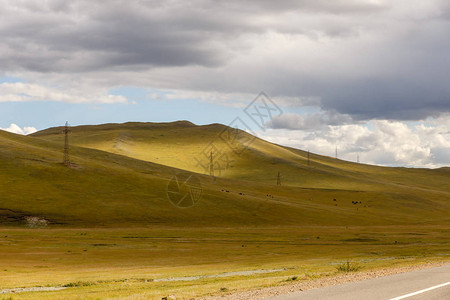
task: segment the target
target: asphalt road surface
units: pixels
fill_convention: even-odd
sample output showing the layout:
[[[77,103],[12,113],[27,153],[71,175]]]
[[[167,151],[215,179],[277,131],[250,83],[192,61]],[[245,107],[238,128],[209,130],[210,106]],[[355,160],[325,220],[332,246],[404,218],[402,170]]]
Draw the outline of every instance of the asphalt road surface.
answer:
[[[270,298],[267,300],[292,300],[296,299],[303,300],[329,300],[400,300],[404,299],[411,300],[450,300],[450,265],[445,266],[376,278],[362,281],[343,284],[301,292],[297,292]]]

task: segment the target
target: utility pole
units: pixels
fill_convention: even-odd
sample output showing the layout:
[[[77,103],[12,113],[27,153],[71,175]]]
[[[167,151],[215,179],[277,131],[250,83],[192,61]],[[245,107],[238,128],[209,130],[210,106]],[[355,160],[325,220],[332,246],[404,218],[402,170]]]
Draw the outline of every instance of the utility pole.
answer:
[[[338,150],[336,145],[335,152],[335,157],[337,160],[338,156]]]
[[[359,164],[360,163],[359,154],[358,152],[357,157],[357,163]]]
[[[280,171],[278,171],[277,180],[277,186],[281,186],[281,175]]]
[[[214,170],[213,157],[213,153],[211,150],[210,155],[210,176],[213,177],[214,177]]]
[[[70,131],[68,122],[66,122],[63,132],[65,135],[64,154],[64,159],[63,161],[64,165],[69,166],[71,165],[69,154],[69,138],[68,136],[71,131]]]

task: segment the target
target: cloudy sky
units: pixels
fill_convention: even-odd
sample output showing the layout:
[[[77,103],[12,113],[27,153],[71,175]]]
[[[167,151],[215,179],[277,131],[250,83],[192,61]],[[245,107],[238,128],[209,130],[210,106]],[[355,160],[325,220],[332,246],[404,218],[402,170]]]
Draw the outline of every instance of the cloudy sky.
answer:
[[[450,38],[450,2],[446,0],[333,0],[279,0],[219,1],[195,0],[141,1],[137,0],[83,1],[16,1],[0,0],[0,128],[22,134],[62,124],[67,120],[73,125],[133,121],[170,121],[186,119],[198,124],[218,122],[228,124],[238,117],[245,118],[244,108],[263,90],[284,112],[267,121],[264,128],[253,128],[259,136],[275,142],[333,156],[337,146],[340,159],[356,160],[358,154],[362,162],[393,166],[436,167],[450,165]]]

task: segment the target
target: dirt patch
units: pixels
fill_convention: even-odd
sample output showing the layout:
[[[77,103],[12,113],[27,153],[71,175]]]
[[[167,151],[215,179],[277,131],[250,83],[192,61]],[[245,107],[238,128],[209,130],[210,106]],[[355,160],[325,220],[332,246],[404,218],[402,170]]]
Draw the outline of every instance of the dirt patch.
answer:
[[[67,288],[65,287],[30,287],[28,288],[22,288],[6,289],[0,290],[0,294],[12,294],[26,292],[36,292],[53,291],[57,291],[62,290]]]
[[[211,275],[196,276],[184,277],[167,278],[155,279],[152,281],[156,282],[161,282],[182,281],[190,281],[203,279],[214,278],[219,278],[237,276],[248,276],[257,274],[261,274],[279,272],[286,270],[284,269],[270,269],[268,270],[254,270],[246,271],[228,272],[219,274]]]

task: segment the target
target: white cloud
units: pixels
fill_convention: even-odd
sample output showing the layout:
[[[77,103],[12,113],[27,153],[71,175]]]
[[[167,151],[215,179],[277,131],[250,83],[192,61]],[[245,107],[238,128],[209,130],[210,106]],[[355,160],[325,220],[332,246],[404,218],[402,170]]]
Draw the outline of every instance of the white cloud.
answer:
[[[0,128],[0,130],[8,131],[9,132],[22,135],[26,135],[31,134],[36,132],[38,130],[34,127],[24,127],[22,128],[17,125],[13,123],[7,128]]]
[[[270,129],[263,133],[262,137],[275,143],[312,151],[319,154],[331,156],[335,156],[335,147],[338,147],[338,158],[355,162],[358,154],[361,162],[380,165],[435,168],[450,165],[450,127],[444,124],[440,125],[427,125],[423,122],[408,126],[404,123],[384,120],[375,120],[362,124],[356,124],[333,126],[327,126],[314,131],[279,129]]]
[[[123,103],[128,101],[124,96],[108,95],[106,91],[98,90],[100,91],[95,91],[91,94],[87,93],[76,88],[66,89],[59,89],[36,84],[18,82],[12,83],[5,82],[0,84],[0,102],[16,102],[39,101],[53,101],[75,103],[86,103],[90,102],[99,103]]]

